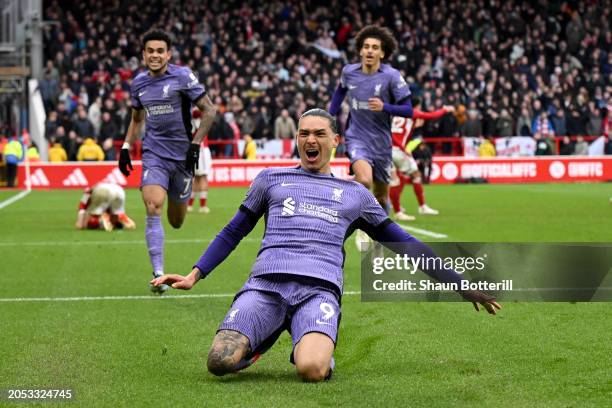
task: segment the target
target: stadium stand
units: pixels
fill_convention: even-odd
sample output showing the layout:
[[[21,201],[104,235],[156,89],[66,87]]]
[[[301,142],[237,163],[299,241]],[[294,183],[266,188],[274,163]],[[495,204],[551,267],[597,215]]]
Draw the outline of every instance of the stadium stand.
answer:
[[[422,132],[425,137],[533,135],[540,127],[558,137],[608,134],[607,106],[612,102],[612,35],[609,28],[610,10],[603,1],[486,2],[481,0],[396,2],[380,1],[280,1],[170,2],[137,0],[106,2],[85,0],[69,2],[44,2],[44,19],[60,23],[43,27],[45,71],[39,83],[48,115],[46,139],[61,141],[71,157],[85,138],[93,136],[106,152],[106,159],[115,159],[108,143],[121,141],[129,121],[129,83],[140,68],[140,36],[156,22],[175,37],[174,63],[190,66],[201,78],[221,113],[232,112],[242,135],[250,134],[255,140],[274,138],[274,122],[285,108],[294,120],[309,107],[326,105],[337,83],[343,63],[357,59],[352,37],[364,24],[376,23],[392,28],[400,46],[390,63],[402,71],[414,94],[422,98],[424,111],[454,104],[457,112],[427,123]],[[222,153],[233,149],[217,149]]]

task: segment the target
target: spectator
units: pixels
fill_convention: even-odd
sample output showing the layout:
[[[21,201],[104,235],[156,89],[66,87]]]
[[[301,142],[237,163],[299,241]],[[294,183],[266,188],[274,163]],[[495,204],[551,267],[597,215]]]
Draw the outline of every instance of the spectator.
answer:
[[[53,109],[55,109],[60,92],[59,84],[57,79],[53,78],[49,69],[45,69],[43,79],[39,82],[39,87],[45,110],[47,113]]]
[[[232,138],[227,141],[232,143],[226,143],[224,150],[225,154],[224,152],[225,157],[233,157],[233,152],[234,146],[237,146],[237,142],[240,140],[241,136],[240,128],[239,127],[235,120],[234,114],[231,112],[227,112],[224,114],[224,118],[232,131]]]
[[[46,119],[45,126],[45,138],[48,140],[55,136],[59,125],[58,124],[58,116],[56,111],[50,111]]]
[[[574,151],[574,155],[584,155],[584,156],[588,155],[589,148],[589,144],[585,141],[583,135],[582,137],[581,135],[576,137],[576,142]]]
[[[87,112],[83,106],[78,106],[78,118],[74,121],[74,125],[73,130],[82,138],[91,138],[95,137],[95,132],[94,127],[90,120],[89,120],[87,116]]]
[[[60,143],[59,144],[54,138],[48,152],[49,157],[49,161],[54,163],[59,162],[63,162],[68,160],[68,156],[65,150]]]
[[[234,134],[233,130],[225,120],[223,115],[219,110],[216,114],[209,132],[208,137],[211,153],[215,157],[219,157],[225,154],[225,143],[233,141]]]
[[[7,171],[7,187],[14,187],[17,175],[17,171],[18,163],[23,160],[23,147],[21,143],[15,135],[9,142],[5,144],[3,151],[3,155],[4,161],[6,165]]]
[[[77,159],[79,161],[100,161],[104,160],[105,156],[104,152],[101,147],[97,144],[93,138],[89,137],[88,136],[78,150]]]
[[[548,118],[548,114],[546,112],[542,112],[534,118],[531,131],[534,135],[538,132],[543,138],[547,138],[550,134],[554,136],[555,132],[552,123]]]
[[[562,140],[560,144],[559,154],[562,155],[570,155],[574,154],[575,147],[569,136],[563,136]]]
[[[281,114],[276,118],[274,128],[274,139],[292,139],[295,135],[297,131],[295,121],[290,117],[287,109],[282,109]]]
[[[97,135],[99,134],[101,126],[102,102],[102,97],[96,97],[93,103],[89,106],[88,113],[88,118],[94,127],[94,134]]]
[[[553,127],[555,130],[555,134],[558,136],[567,136],[565,112],[563,109],[558,109],[555,114],[552,118],[551,120]]]
[[[32,142],[31,147],[30,145],[26,151],[26,156],[29,162],[40,162],[40,155],[36,144]]]
[[[478,148],[478,151],[479,157],[495,157],[496,155],[496,151],[495,147],[489,138],[486,138],[481,136],[480,139],[480,144]]]
[[[600,110],[597,107],[594,101],[590,101],[588,104],[588,121],[586,125],[586,134],[592,136],[598,136],[602,134],[602,118]]]
[[[517,124],[517,134],[520,136],[532,136],[531,129],[532,119],[528,109],[526,108],[522,108],[521,113],[518,119]]]
[[[480,118],[480,114],[478,110],[474,109],[469,109],[467,115],[467,120],[463,125],[461,131],[461,136],[473,137],[477,137],[482,136],[483,132],[482,131],[482,122]]]
[[[243,158],[247,160],[256,160],[256,144],[251,135],[247,134],[244,136],[245,146],[244,151]]]
[[[68,160],[73,161],[77,160],[77,154],[79,150],[80,145],[82,144],[83,140],[74,130],[70,130],[67,136],[62,137],[62,145],[66,151],[68,155]]]
[[[604,146],[604,154],[608,155],[612,155],[612,136],[606,136],[606,138]]]
[[[100,129],[100,133],[98,139],[98,144],[102,146],[105,153],[106,160],[115,160],[114,140],[120,140],[118,136],[117,127],[115,123],[112,119],[111,114],[106,110],[102,115],[102,121]]]
[[[496,122],[495,134],[496,136],[505,137],[514,136],[513,127],[513,123],[512,118],[508,110],[504,108],[501,112]]]
[[[584,119],[578,109],[574,107],[571,110],[570,114],[566,120],[567,134],[571,136],[584,135],[586,134],[586,129]]]
[[[548,138],[544,138],[540,132],[534,134],[534,138],[536,142],[536,148],[535,152],[534,152],[536,156],[545,155],[551,155],[553,154],[553,150],[550,145],[548,141]]]

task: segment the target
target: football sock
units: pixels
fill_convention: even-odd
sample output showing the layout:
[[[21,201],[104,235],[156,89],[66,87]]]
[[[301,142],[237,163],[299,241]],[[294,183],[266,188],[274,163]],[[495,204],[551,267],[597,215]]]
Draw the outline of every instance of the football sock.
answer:
[[[419,206],[421,206],[425,204],[424,192],[423,187],[421,183],[414,183],[413,181],[413,189],[417,199]]]
[[[189,207],[193,206],[195,195],[195,194],[192,190],[190,197],[188,201],[188,205]]]
[[[153,269],[155,275],[163,274],[163,256],[164,236],[164,232],[160,216],[147,216],[147,220],[145,234],[149,256]]]
[[[403,189],[403,183],[401,183],[397,186],[390,187],[389,193],[390,201],[392,205],[394,210],[396,213],[401,211],[400,199],[401,193]]]
[[[207,191],[204,191],[200,192],[200,207],[205,207],[207,203]]]

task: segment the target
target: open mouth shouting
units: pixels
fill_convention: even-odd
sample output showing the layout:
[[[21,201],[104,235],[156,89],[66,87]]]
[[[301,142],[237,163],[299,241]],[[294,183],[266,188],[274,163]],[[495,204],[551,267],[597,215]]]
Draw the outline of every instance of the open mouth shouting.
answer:
[[[308,162],[315,162],[318,158],[320,154],[319,149],[312,147],[308,147],[305,149],[306,157]]]

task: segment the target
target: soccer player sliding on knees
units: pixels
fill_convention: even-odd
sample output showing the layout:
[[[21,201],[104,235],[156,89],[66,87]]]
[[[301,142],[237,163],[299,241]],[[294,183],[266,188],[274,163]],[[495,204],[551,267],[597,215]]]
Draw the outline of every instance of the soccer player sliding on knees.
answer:
[[[374,240],[393,243],[390,248],[406,255],[435,257],[431,249],[407,233],[390,219],[372,194],[362,184],[334,177],[331,173],[330,162],[332,151],[339,141],[334,117],[322,109],[313,109],[304,113],[299,121],[296,140],[301,160],[300,166],[289,168],[268,168],[258,174],[236,214],[211,243],[188,275],[165,275],[150,281],[154,286],[170,285],[174,288],[188,290],[222,263],[265,214],[266,227],[262,243],[248,280],[238,294],[218,330],[208,356],[207,369],[215,375],[234,373],[249,366],[271,347],[284,330],[290,331],[293,346],[290,357],[303,381],[319,381],[330,378],[334,367],[333,353],[336,345],[340,315],[340,301],[343,290],[344,241],[355,228],[362,228]],[[493,314],[501,307],[492,297],[478,291],[463,291],[463,297]],[[440,281],[459,283],[464,279],[451,269],[429,269],[424,272]]]

